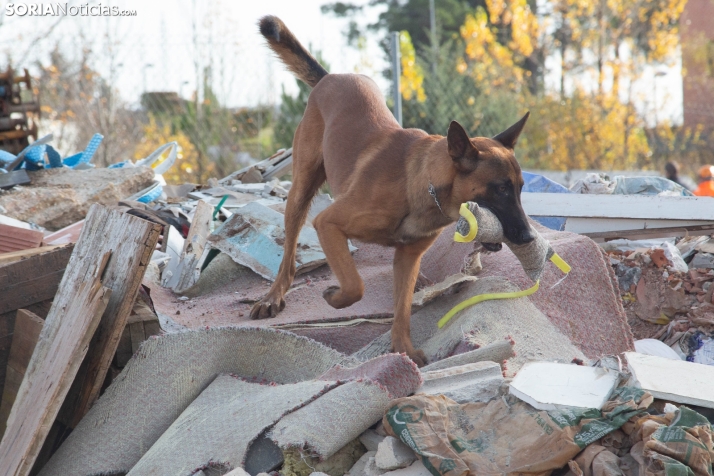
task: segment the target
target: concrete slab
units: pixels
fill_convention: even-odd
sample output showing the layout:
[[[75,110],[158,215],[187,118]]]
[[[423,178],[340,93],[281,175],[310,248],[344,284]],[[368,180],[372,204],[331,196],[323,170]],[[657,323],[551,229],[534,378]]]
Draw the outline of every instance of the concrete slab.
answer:
[[[632,377],[633,384],[651,393],[654,397],[679,403],[714,408],[714,366],[684,361],[677,361],[659,357],[629,352],[625,354]]]
[[[500,387],[504,380],[500,365],[494,362],[485,361],[472,363],[441,370],[422,372],[424,383],[417,393],[424,393],[432,395],[444,395],[458,403],[477,402],[486,402],[497,396]]]
[[[539,410],[553,410],[561,406],[566,406],[601,409],[619,380],[619,374],[609,369],[548,362],[529,362],[522,367],[510,385],[509,392]]]

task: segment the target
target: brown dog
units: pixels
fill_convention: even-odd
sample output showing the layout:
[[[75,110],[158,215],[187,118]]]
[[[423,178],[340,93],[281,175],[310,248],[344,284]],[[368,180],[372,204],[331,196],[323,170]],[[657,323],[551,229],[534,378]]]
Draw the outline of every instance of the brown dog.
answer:
[[[336,201],[313,220],[328,263],[341,285],[324,290],[324,299],[336,309],[349,306],[363,298],[364,286],[348,248],[348,238],[394,247],[394,322],[391,333],[393,351],[406,353],[419,367],[426,363],[424,352],[414,349],[410,336],[411,300],[422,256],[445,226],[457,220],[461,202],[474,201],[494,212],[502,222],[507,239],[518,244],[530,242],[533,238],[520,202],[523,179],[512,150],[529,114],[494,138],[470,138],[458,122],[451,123],[446,137],[428,134],[422,130],[401,128],[389,110],[377,85],[366,76],[353,74],[329,74],[296,39],[279,18],[266,15],[258,24],[270,47],[296,76],[313,88],[303,118],[296,131],[293,143],[293,182],[286,205],[284,254],[277,278],[266,296],[251,309],[251,319],[272,318],[285,307],[284,295],[294,279],[296,242],[313,197],[323,183],[327,180]]]

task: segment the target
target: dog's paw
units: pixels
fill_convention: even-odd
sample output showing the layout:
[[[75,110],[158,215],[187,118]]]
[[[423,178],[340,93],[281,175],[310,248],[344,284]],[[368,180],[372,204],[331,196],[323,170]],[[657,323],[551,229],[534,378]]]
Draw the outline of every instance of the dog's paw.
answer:
[[[282,297],[278,298],[274,298],[267,296],[260,301],[254,304],[250,312],[250,318],[254,320],[259,319],[273,318],[281,311],[285,308],[285,301]]]
[[[341,309],[347,307],[360,300],[362,295],[350,296],[342,291],[341,287],[337,286],[329,286],[323,293],[323,297],[330,306],[336,309]]]
[[[412,353],[407,353],[408,357],[420,368],[425,366],[428,362],[424,352],[420,349],[413,349]]]
[[[392,352],[400,353],[404,353],[419,367],[424,367],[428,362],[425,353],[420,349],[416,349],[411,345],[399,346],[392,346]]]

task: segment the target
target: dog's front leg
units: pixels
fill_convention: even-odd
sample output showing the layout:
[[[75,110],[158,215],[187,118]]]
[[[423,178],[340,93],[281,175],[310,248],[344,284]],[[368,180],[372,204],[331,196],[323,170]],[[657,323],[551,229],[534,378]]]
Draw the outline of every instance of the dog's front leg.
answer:
[[[339,286],[330,286],[323,292],[323,296],[329,305],[337,309],[347,307],[363,298],[364,290],[364,284],[359,274],[349,249],[348,237],[343,229],[345,216],[349,216],[349,210],[344,210],[344,203],[338,201],[323,211],[314,219],[313,224],[317,231],[320,243],[329,265],[339,282]]]
[[[412,244],[400,246],[396,248],[394,259],[394,321],[391,332],[392,342],[392,350],[396,352],[405,353],[420,367],[424,366],[427,362],[424,352],[414,348],[411,340],[410,329],[411,306],[414,289],[419,272],[421,257],[437,237],[430,237]]]

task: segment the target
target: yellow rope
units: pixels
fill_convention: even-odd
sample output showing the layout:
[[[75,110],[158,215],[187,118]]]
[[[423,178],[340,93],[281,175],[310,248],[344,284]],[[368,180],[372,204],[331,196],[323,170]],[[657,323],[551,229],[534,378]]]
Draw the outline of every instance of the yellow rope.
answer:
[[[517,298],[530,295],[536,292],[539,287],[539,280],[532,287],[521,291],[501,293],[488,293],[474,296],[460,303],[453,308],[437,322],[438,328],[442,328],[455,314],[468,307],[484,301],[491,300]]]

